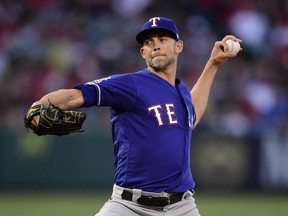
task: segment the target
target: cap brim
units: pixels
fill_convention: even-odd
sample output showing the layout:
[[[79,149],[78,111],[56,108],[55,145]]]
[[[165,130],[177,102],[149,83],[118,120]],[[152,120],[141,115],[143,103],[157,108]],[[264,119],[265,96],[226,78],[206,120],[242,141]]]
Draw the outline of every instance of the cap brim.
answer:
[[[177,41],[179,40],[179,39],[175,33],[176,32],[174,32],[169,29],[165,28],[161,28],[157,27],[158,28],[152,28],[144,30],[138,33],[136,37],[137,42],[140,42],[138,43],[143,44],[143,41],[146,35],[151,32],[156,31],[164,32],[167,33],[173,38]]]

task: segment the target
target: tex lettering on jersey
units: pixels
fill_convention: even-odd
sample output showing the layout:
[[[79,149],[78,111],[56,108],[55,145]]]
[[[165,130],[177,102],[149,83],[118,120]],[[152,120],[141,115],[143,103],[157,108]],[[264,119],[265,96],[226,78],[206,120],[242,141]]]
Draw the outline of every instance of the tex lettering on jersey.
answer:
[[[149,107],[148,108],[148,112],[153,114],[154,115],[156,120],[157,120],[158,126],[162,126],[164,123],[163,124],[162,114],[161,110],[165,109],[165,111],[164,113],[168,116],[169,124],[169,125],[176,124],[178,123],[177,118],[175,112],[174,104],[165,104],[164,106],[158,105],[153,106]]]

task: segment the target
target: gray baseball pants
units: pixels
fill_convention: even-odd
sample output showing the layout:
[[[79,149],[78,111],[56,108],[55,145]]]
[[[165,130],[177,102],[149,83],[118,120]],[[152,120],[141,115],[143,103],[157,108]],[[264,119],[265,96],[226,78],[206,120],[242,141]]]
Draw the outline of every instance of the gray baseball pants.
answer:
[[[161,196],[161,193],[155,193],[143,192],[140,190],[133,190],[133,196],[132,201],[123,200],[121,196],[125,188],[120,187],[114,184],[113,190],[112,197],[109,199],[95,216],[200,216],[199,212],[195,203],[195,199],[193,197],[193,192],[189,191],[185,192],[182,197],[181,201],[164,207],[157,207],[145,206],[137,203],[136,200],[144,193],[149,196],[150,193],[152,197],[153,196]]]

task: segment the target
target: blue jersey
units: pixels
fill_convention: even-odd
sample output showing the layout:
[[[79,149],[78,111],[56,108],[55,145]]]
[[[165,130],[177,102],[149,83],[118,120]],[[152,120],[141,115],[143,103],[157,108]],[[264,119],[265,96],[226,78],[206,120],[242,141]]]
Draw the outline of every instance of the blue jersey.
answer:
[[[76,89],[81,89],[84,99],[84,107],[97,106],[110,106],[111,112],[111,119],[112,133],[114,145],[115,163],[115,183],[120,186],[127,188],[135,188],[153,192],[184,192],[195,187],[190,167],[190,149],[192,130],[196,117],[189,90],[182,81],[176,78],[176,86],[171,85],[164,79],[145,69],[140,71],[131,73],[117,75],[75,86]]]

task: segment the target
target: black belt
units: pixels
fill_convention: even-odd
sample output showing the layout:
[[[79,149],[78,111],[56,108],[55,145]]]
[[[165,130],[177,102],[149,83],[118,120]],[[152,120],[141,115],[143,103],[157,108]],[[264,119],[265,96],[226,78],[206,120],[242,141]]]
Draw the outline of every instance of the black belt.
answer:
[[[137,203],[142,204],[140,205],[159,207],[164,207],[168,205],[176,203],[182,200],[182,197],[184,193],[174,193],[167,197],[155,197],[143,195],[137,199]],[[122,199],[130,201],[132,201],[133,193],[127,190],[124,190],[121,196],[122,196]]]

